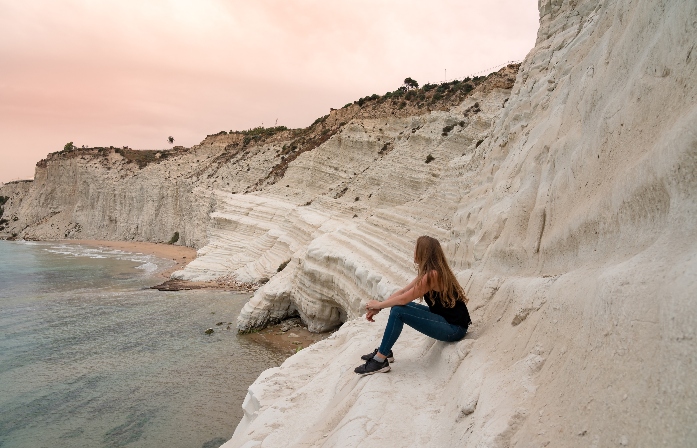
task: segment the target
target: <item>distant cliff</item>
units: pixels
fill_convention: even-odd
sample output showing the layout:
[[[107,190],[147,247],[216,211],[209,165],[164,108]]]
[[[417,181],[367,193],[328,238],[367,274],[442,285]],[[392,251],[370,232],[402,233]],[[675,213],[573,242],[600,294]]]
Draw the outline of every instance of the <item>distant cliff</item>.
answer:
[[[156,151],[137,151],[127,148],[75,148],[49,154],[47,158],[37,163],[34,181],[30,183],[11,183],[0,187],[0,196],[9,197],[4,214],[12,218],[0,228],[0,238],[36,239],[83,238],[168,242],[176,231],[180,237],[179,244],[200,248],[209,242],[207,235],[209,220],[220,193],[238,193],[273,192],[298,157],[321,146],[341,139],[341,134],[365,120],[375,120],[379,117],[404,118],[450,110],[464,100],[494,88],[511,88],[518,66],[511,66],[489,76],[438,85],[427,85],[417,89],[403,87],[381,96],[371,95],[321,117],[307,129],[260,128],[239,132],[225,131],[209,136],[195,147]],[[303,183],[296,180],[281,192],[293,203],[301,204],[327,193],[323,191],[304,191]],[[381,155],[389,153],[391,141],[385,140],[377,148]],[[467,119],[461,116],[454,123]]]

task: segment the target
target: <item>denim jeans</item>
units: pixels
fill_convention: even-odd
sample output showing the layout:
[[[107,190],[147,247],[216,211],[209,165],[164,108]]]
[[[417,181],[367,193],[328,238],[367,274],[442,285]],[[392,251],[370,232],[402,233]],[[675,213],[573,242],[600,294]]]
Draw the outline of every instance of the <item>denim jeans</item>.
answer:
[[[403,306],[395,306],[391,308],[390,314],[379,350],[380,354],[387,355],[390,351],[400,335],[403,327],[405,323],[416,330],[428,336],[437,340],[451,342],[463,339],[467,331],[466,327],[450,324],[441,316],[431,312],[427,306],[411,302]]]

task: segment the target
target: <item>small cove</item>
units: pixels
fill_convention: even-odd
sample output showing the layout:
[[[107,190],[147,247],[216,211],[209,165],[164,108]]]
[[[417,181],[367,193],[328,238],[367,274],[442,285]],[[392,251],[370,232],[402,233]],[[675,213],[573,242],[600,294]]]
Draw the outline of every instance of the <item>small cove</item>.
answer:
[[[217,447],[230,437],[242,415],[241,405],[248,387],[263,370],[281,364],[288,354],[235,333],[234,321],[250,295],[212,290],[195,290],[170,293],[146,289],[160,281],[155,275],[173,262],[146,255],[60,243],[41,242],[33,243],[0,241],[0,447]],[[203,334],[208,327],[216,328],[212,335]]]

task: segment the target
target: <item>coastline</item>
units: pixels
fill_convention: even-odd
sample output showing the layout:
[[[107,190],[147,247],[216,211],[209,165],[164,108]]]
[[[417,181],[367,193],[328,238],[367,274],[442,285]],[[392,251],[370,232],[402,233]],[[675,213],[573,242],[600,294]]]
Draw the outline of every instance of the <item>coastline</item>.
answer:
[[[239,336],[247,338],[260,344],[282,350],[286,354],[291,355],[331,336],[338,328],[331,331],[320,333],[311,333],[298,317],[294,317],[273,325],[270,325],[263,329]]]
[[[126,241],[91,240],[87,239],[63,239],[54,241],[69,244],[77,244],[94,247],[101,247],[120,250],[127,252],[140,253],[174,261],[176,265],[157,273],[157,276],[167,279],[169,279],[172,273],[185,267],[191,261],[196,258],[197,253],[196,249],[184,246],[179,246],[161,243]]]
[[[164,279],[163,283],[150,287],[162,291],[180,291],[198,289],[210,289],[246,293],[252,293],[261,286],[255,283],[240,283],[226,277],[217,280],[204,282],[194,282],[169,278],[172,273],[183,268],[190,262],[196,258],[197,250],[186,246],[178,246],[161,243],[126,241],[92,240],[81,240],[63,239],[56,242],[114,249],[135,253],[140,253],[174,261],[175,265],[156,274],[156,276]],[[263,345],[281,350],[288,355],[292,354],[328,337],[337,330],[320,333],[312,333],[301,322],[299,318],[290,318],[261,330],[240,336],[244,337]]]

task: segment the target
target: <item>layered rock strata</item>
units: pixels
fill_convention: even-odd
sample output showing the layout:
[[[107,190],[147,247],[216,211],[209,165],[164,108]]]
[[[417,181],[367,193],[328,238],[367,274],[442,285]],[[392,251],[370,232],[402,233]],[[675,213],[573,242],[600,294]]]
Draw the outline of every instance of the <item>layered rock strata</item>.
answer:
[[[347,312],[349,321],[331,338],[304,351],[265,373],[250,388],[243,418],[229,446],[690,446],[697,438],[696,302],[697,268],[697,67],[694,54],[697,5],[691,2],[583,1],[541,1],[538,41],[522,65],[512,94],[481,145],[448,160],[448,176],[442,172],[429,192],[371,212],[364,220],[320,235],[298,259],[295,279],[282,278],[268,286],[286,282],[288,295],[306,320],[320,315],[308,304],[336,303]],[[414,237],[423,231],[441,238],[468,294],[475,324],[466,338],[457,344],[440,344],[407,329],[394,349],[397,359],[389,373],[360,379],[352,373],[360,357],[378,344],[385,316],[376,325],[353,319],[366,299],[384,296],[406,279]],[[261,289],[254,306],[268,310],[275,301]],[[331,321],[330,312],[319,317]]]

